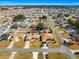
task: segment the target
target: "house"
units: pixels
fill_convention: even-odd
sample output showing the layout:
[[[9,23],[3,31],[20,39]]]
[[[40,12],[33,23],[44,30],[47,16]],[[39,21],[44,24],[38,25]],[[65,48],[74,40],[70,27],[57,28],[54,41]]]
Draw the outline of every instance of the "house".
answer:
[[[77,34],[77,41],[79,41],[79,34]]]
[[[34,24],[32,24],[30,28],[32,29],[36,29],[36,25]]]

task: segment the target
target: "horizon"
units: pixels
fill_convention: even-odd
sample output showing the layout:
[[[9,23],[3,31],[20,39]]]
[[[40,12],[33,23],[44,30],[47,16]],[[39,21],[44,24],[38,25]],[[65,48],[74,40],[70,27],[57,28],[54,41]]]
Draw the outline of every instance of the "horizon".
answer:
[[[53,1],[49,0],[39,0],[41,1],[37,0],[1,0],[3,1],[0,0],[0,6],[9,5],[79,5],[79,1],[77,0],[65,0],[67,1],[61,0],[51,0]]]

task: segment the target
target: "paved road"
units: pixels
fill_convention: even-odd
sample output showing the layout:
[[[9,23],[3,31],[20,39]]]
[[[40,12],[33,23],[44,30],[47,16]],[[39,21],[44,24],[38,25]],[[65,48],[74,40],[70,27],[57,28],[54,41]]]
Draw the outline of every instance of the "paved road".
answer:
[[[50,48],[48,49],[44,48],[46,49],[42,48],[44,49],[40,48],[36,48],[30,49],[32,48],[19,48],[21,49],[15,48],[11,48],[13,49],[9,48],[0,48],[0,51],[4,51],[15,52],[15,51],[18,52],[65,52],[65,48],[63,47],[59,47],[61,48]],[[63,48],[63,49],[62,50],[62,48]]]

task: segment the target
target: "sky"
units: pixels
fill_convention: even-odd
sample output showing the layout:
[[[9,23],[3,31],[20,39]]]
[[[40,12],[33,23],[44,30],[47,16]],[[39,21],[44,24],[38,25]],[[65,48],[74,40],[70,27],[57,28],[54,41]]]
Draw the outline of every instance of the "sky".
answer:
[[[0,5],[79,5],[79,0],[0,0]]]

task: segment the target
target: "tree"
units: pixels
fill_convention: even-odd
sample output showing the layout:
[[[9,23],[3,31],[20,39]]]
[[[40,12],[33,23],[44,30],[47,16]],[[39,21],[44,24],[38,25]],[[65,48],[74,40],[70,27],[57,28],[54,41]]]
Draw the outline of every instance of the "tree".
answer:
[[[43,16],[41,17],[39,18],[41,19],[47,19],[47,16]]]
[[[68,19],[68,23],[72,26],[76,25],[73,23],[75,22],[70,19]]]
[[[70,15],[68,14],[64,14],[65,17],[68,17]]]
[[[76,20],[75,23],[76,28],[79,29],[79,20]]]
[[[60,13],[56,16],[59,18],[63,17],[62,16],[62,13]]]
[[[43,30],[45,28],[43,23],[38,23],[36,27],[37,30]]]
[[[13,17],[13,21],[22,21],[26,19],[27,18],[23,15],[19,14]]]
[[[2,6],[1,10],[8,10],[8,8],[3,8]]]

